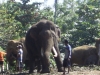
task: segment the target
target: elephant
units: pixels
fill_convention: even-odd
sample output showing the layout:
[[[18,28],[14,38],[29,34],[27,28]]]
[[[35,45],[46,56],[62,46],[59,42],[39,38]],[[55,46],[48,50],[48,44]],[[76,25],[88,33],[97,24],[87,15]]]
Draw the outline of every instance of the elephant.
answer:
[[[22,45],[23,55],[23,62],[26,63],[26,62],[29,58],[27,56],[27,51],[24,45],[25,39],[26,38],[22,38],[18,40],[12,40],[8,41],[7,45],[7,49],[6,47],[7,51],[6,49],[7,53],[6,58],[8,63],[9,63],[10,66],[15,66],[14,60],[15,62],[17,58],[17,48],[18,50],[17,46],[20,45]]]
[[[49,67],[50,65],[50,59],[49,61],[50,57],[50,53],[53,53],[54,55],[53,49],[52,51],[53,47],[54,47],[57,53],[57,57],[53,57],[55,58],[55,61],[57,66],[58,72],[62,72],[63,71],[62,60],[61,62],[60,52],[58,46],[58,42],[57,38],[56,29],[55,31],[56,27],[55,25],[52,21],[46,20],[40,20],[40,21],[33,25],[32,26],[27,32],[25,38],[25,43],[26,49],[29,55],[30,63],[29,73],[33,73],[34,63],[34,62],[36,59],[40,59],[41,60],[42,68],[41,73],[50,73]]]
[[[16,66],[16,63],[13,62],[16,61],[17,57],[17,47],[18,45],[22,45],[22,49],[24,54],[23,55],[23,64],[25,64],[24,68],[25,66],[25,69],[28,69],[29,67],[29,57],[27,53],[27,51],[25,45],[25,38],[22,38],[18,40],[10,40],[7,45],[7,58],[6,56],[7,62],[8,62],[10,66]],[[36,59],[35,62],[35,68],[33,69],[37,68],[38,73],[41,69],[40,66],[41,66],[40,61],[40,59]]]
[[[83,45],[81,46],[79,46],[72,49],[72,54],[71,63],[74,64],[74,63],[80,65],[80,66],[85,65],[87,65],[87,63],[91,63],[91,61],[92,61],[95,59],[95,60],[95,64],[97,61],[98,60],[94,58],[96,58],[97,56],[97,51],[95,46]],[[92,59],[90,61],[90,57],[91,59],[93,57],[94,59]]]

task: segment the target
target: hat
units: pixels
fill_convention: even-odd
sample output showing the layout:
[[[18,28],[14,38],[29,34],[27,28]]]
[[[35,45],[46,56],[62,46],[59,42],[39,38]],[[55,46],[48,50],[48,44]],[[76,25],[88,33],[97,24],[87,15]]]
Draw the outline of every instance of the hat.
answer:
[[[16,46],[19,48],[22,48],[22,46],[20,45]]]

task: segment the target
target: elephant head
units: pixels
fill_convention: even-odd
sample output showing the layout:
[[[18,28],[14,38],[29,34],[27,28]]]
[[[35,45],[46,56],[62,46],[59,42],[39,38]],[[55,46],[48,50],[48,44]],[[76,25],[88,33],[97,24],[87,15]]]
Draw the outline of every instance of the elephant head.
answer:
[[[32,65],[34,64],[35,59],[40,58],[41,60],[42,65],[42,69],[41,73],[46,73],[50,72],[49,69],[50,62],[49,59],[51,51],[53,53],[54,53],[53,50],[54,49],[55,49],[57,53],[57,57],[55,57],[55,59],[57,66],[59,72],[62,71],[62,62],[60,56],[59,48],[58,47],[58,43],[56,31],[56,27],[54,23],[48,20],[42,20],[40,21],[31,27],[28,31],[26,35],[25,42],[26,47],[28,54],[29,52],[30,64],[31,64],[30,67],[30,72],[34,71],[33,70],[33,69]]]

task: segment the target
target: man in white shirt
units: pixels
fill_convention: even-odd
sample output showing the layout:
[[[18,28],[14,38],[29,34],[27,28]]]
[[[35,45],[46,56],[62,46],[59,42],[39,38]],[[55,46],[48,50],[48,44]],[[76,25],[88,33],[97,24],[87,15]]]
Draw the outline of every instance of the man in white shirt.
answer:
[[[18,50],[17,57],[17,63],[18,69],[21,73],[22,72],[23,64],[22,59],[23,61],[23,53],[22,46],[20,45],[17,46]]]

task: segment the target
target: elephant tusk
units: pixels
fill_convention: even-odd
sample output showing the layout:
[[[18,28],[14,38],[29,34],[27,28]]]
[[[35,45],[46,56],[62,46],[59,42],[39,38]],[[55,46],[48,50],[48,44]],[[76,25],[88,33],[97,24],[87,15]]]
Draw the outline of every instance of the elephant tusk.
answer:
[[[57,52],[55,48],[54,49],[54,45],[53,47],[54,57],[57,57]]]

